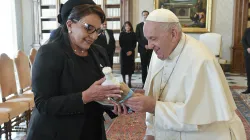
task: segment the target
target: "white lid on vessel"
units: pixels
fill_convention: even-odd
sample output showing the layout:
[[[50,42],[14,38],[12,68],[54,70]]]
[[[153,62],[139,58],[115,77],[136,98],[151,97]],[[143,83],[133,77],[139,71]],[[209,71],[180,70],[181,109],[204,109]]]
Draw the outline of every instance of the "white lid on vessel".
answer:
[[[102,70],[102,71],[104,74],[108,74],[112,72],[112,71],[111,67],[104,67]]]

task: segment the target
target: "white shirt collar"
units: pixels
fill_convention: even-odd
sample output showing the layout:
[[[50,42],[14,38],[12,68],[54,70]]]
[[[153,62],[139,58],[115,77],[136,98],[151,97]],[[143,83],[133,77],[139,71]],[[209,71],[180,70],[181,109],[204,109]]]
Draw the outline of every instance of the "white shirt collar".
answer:
[[[186,36],[183,32],[182,35],[182,36],[178,44],[171,54],[169,55],[168,59],[172,60],[173,59],[181,53],[181,51],[185,44],[185,40]]]

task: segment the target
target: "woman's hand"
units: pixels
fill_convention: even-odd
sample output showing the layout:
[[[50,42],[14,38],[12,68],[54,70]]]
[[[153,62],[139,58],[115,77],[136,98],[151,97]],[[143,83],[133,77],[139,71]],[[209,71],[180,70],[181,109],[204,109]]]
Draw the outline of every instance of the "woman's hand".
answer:
[[[127,57],[128,56],[132,55],[132,51],[128,51],[127,53]]]
[[[103,78],[99,80],[94,83],[86,90],[82,92],[82,99],[84,103],[87,103],[93,101],[101,101],[108,98],[109,97],[121,97],[120,86],[112,85],[107,86],[103,86],[101,85],[105,80],[105,78]]]

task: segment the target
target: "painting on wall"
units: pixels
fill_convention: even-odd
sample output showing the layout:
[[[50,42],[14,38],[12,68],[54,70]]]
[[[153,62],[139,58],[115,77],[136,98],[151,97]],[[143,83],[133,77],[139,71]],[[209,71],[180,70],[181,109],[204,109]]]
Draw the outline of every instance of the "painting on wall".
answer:
[[[154,5],[155,3],[155,9],[163,8],[171,10],[172,12],[176,14],[176,15],[179,19],[182,26],[184,32],[200,33],[209,32],[210,32],[211,24],[211,16],[212,4],[212,0],[155,0]]]

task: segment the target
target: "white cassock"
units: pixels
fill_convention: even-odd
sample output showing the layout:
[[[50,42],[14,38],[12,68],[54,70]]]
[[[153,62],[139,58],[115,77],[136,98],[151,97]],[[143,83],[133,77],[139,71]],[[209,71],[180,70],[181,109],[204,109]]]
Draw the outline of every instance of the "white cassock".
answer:
[[[163,61],[157,58],[156,54],[153,53],[145,86],[145,95],[152,96],[157,99],[155,110],[155,114],[146,113],[146,124],[147,126],[146,135],[154,135],[156,140],[246,140],[246,137],[244,127],[240,119],[235,112],[236,106],[227,82],[223,72],[215,57],[212,54],[205,46],[195,39],[183,33],[179,44],[167,59]],[[160,90],[164,88],[162,95]]]

